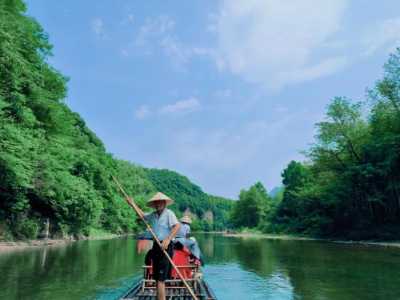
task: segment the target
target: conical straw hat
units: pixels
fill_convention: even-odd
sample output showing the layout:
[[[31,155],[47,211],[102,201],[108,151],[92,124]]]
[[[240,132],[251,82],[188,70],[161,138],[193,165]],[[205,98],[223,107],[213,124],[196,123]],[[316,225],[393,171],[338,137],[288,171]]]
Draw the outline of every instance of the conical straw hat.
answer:
[[[166,201],[166,204],[167,206],[173,203],[174,201],[170,198],[164,194],[160,192],[157,192],[152,198],[147,201],[147,206],[149,206],[151,207],[154,201]]]
[[[191,218],[188,216],[187,215],[183,216],[180,220],[181,222],[191,224],[192,222]]]

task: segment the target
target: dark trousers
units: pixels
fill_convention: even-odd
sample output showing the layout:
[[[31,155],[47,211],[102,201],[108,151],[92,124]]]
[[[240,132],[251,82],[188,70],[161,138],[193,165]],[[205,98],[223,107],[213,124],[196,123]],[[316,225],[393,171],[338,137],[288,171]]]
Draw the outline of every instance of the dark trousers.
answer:
[[[153,278],[157,281],[165,281],[165,280],[170,278],[171,277],[171,273],[172,267],[169,261],[161,249],[156,242],[153,242],[152,254],[153,270]],[[167,252],[172,259],[173,256],[173,247],[172,242],[171,242],[168,247]]]

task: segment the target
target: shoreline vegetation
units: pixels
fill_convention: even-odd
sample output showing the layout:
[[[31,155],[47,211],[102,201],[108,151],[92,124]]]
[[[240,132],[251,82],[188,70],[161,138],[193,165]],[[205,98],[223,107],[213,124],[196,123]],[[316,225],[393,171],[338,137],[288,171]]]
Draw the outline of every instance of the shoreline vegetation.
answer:
[[[44,247],[54,247],[63,246],[72,242],[88,240],[106,240],[111,239],[120,238],[132,235],[133,234],[116,234],[105,232],[99,232],[95,234],[90,236],[84,236],[74,237],[72,236],[64,238],[48,238],[28,240],[4,241],[0,241],[0,254],[7,252],[11,252],[21,250],[32,249]]]
[[[362,240],[358,241],[322,238],[311,237],[298,235],[282,234],[268,234],[260,232],[247,232],[213,231],[211,232],[199,231],[195,233],[208,234],[219,234],[225,237],[245,238],[278,240],[299,241],[311,241],[324,242],[354,246],[366,246],[392,248],[400,248],[400,241],[374,241]],[[5,253],[25,250],[29,250],[47,247],[55,247],[64,246],[72,242],[87,240],[104,240],[120,238],[133,235],[131,234],[124,234],[120,235],[109,233],[106,234],[96,235],[88,237],[75,238],[71,237],[62,239],[43,239],[12,241],[0,241],[0,255]]]
[[[79,235],[81,236],[75,237],[71,236],[63,238],[45,238],[41,239],[19,240],[0,240],[0,254],[7,252],[11,252],[15,251],[45,247],[54,247],[63,246],[72,242],[88,240],[104,240],[120,238],[136,235],[136,233],[128,234],[116,234],[108,232],[98,230],[93,233],[89,236]],[[226,234],[226,231],[198,231],[195,233],[208,234]]]
[[[320,238],[304,236],[299,235],[281,234],[270,234],[259,232],[227,232],[222,235],[227,237],[250,238],[262,239],[281,240],[306,241],[314,241],[327,242],[341,244],[367,246],[391,247],[400,248],[400,241],[384,241],[362,240],[347,240],[324,238]]]

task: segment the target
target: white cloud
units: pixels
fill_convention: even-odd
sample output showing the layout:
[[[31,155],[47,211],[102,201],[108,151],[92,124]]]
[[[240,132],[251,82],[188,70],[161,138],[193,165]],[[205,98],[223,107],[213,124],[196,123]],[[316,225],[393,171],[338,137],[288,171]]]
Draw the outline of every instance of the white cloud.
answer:
[[[170,33],[175,27],[175,23],[173,19],[168,16],[161,16],[154,18],[147,18],[145,22],[139,29],[139,31],[135,41],[137,46],[144,46],[152,42],[152,39],[159,39]]]
[[[148,18],[140,28],[135,41],[135,45],[144,49],[146,54],[151,54],[158,49],[160,49],[176,68],[181,69],[190,59],[193,54],[191,48],[186,46],[178,39],[174,33],[175,21],[168,16],[159,16],[155,18]]]
[[[172,104],[167,105],[161,108],[159,111],[160,114],[183,114],[193,112],[199,110],[201,106],[199,101],[196,98],[192,97],[190,98],[178,101]]]
[[[190,59],[192,55],[191,49],[185,46],[175,37],[168,35],[169,36],[165,36],[160,42],[160,45],[163,50],[165,55],[170,58],[173,63],[176,67],[181,67],[187,63]]]
[[[347,58],[325,53],[326,48],[339,30],[342,18],[349,0],[326,0],[322,1],[304,0],[281,1],[277,0],[257,0],[235,1],[224,0],[215,25],[218,42],[216,63],[221,70],[228,70],[244,78],[249,81],[263,84],[271,88],[279,88],[289,84],[310,80],[336,72],[347,64]]]
[[[282,133],[292,131],[299,127],[296,122],[303,121],[305,117],[310,117],[308,112],[304,111],[288,114],[273,121],[257,120],[245,123],[237,127],[215,129],[211,131],[210,130],[190,129],[183,129],[173,135],[171,146],[172,156],[185,166],[197,168],[206,169],[211,172],[217,170],[236,170],[247,167],[254,164],[258,159],[264,155],[266,149],[273,149],[278,148],[276,141],[282,138]]]
[[[210,48],[194,47],[186,44],[176,35],[175,28],[175,22],[170,16],[159,16],[154,18],[148,18],[139,29],[134,44],[137,47],[141,47],[145,54],[152,54],[158,50],[161,50],[162,54],[166,56],[176,69],[183,70],[185,66],[194,56],[215,57],[215,50]]]
[[[315,79],[332,74],[342,69],[348,65],[348,59],[345,57],[335,57],[326,59],[315,65],[303,68],[299,68],[298,70],[282,71],[276,79],[277,86],[283,85],[287,82],[295,83],[307,81]]]
[[[141,105],[135,112],[135,117],[140,120],[142,120],[148,117],[151,113],[150,109],[145,105]]]
[[[375,54],[378,50],[383,48],[389,52],[393,51],[396,47],[400,46],[400,18],[395,19],[387,19],[376,25],[366,33],[364,34],[363,43],[365,49],[364,55],[369,56]]]
[[[147,19],[140,28],[133,43],[134,47],[141,47],[142,54],[163,54],[177,70],[185,70],[186,65],[195,57],[207,58],[214,62],[220,71],[227,71],[237,75],[247,81],[259,84],[271,89],[279,89],[285,86],[313,80],[336,73],[366,56],[372,55],[380,49],[393,50],[400,38],[400,18],[381,21],[378,25],[370,25],[365,35],[360,29],[356,32],[351,28],[343,28],[351,24],[344,21],[344,16],[351,0],[293,0],[289,1],[271,0],[248,0],[238,1],[222,0],[218,13],[208,15],[209,34],[217,39],[215,45],[188,45],[177,36],[178,27],[174,19],[165,15]],[[132,49],[124,48],[120,53],[128,57]],[[103,26],[99,21],[95,30],[101,31]]]
[[[319,115],[304,108],[277,116],[272,119],[258,119],[241,123],[226,121],[222,127],[202,127],[186,122],[184,126],[165,127],[157,149],[151,148],[147,153],[143,163],[149,165],[160,168],[172,168],[189,176],[202,186],[207,187],[206,191],[227,196],[236,197],[240,189],[260,180],[266,183],[266,186],[271,188],[280,183],[280,173],[291,159],[305,159],[298,151],[306,148],[313,139],[313,123],[321,120]]]
[[[161,107],[157,108],[151,108],[146,105],[142,105],[137,109],[135,111],[135,117],[139,120],[143,120],[152,115],[154,116],[156,115],[160,116],[165,115],[183,115],[197,111],[201,109],[201,105],[199,100],[194,97],[190,97],[190,98],[177,101],[174,103],[165,105]]]
[[[104,24],[103,20],[100,18],[96,18],[92,20],[91,25],[92,29],[97,36],[102,37],[105,35]]]

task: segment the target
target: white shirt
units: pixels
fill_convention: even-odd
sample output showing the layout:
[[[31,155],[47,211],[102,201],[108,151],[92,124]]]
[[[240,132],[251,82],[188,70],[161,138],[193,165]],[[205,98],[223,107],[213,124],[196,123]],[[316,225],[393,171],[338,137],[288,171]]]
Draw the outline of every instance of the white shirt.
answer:
[[[179,230],[177,234],[177,238],[179,237],[186,238],[187,238],[187,237],[190,233],[190,225],[185,223],[181,223],[180,229]]]
[[[169,210],[170,209],[165,208],[160,215],[155,211],[144,216],[146,221],[149,222],[155,234],[160,241],[162,241],[167,238],[170,234],[172,229],[175,225],[179,223],[173,211]]]

